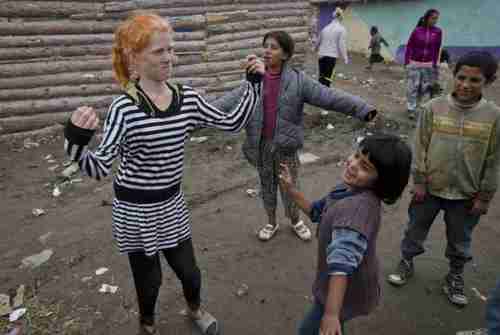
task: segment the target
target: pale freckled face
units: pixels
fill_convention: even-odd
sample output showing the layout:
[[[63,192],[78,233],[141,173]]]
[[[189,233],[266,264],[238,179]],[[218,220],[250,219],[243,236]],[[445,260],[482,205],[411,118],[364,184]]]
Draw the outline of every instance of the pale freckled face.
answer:
[[[137,71],[140,77],[155,81],[166,81],[172,74],[172,66],[176,60],[175,51],[174,53],[172,33],[168,32],[158,32],[153,35],[149,44],[145,49],[136,56],[136,61]]]

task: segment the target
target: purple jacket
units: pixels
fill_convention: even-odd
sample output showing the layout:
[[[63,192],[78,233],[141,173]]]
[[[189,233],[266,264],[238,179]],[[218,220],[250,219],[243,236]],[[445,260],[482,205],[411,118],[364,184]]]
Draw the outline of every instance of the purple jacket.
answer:
[[[438,63],[439,51],[441,47],[442,39],[442,32],[440,28],[436,27],[416,27],[412,33],[407,43],[405,55],[405,65],[409,64],[411,60],[421,62],[432,62],[434,66]]]

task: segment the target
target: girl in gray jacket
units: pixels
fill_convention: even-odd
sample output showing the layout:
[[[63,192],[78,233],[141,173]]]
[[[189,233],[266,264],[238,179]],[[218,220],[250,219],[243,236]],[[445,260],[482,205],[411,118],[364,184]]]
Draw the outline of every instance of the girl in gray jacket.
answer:
[[[263,58],[266,66],[261,93],[262,98],[246,128],[247,137],[242,149],[248,161],[258,169],[261,185],[261,194],[268,219],[267,224],[258,231],[258,238],[263,241],[270,240],[280,228],[276,220],[277,192],[279,185],[279,177],[280,163],[288,166],[295,185],[297,185],[299,161],[297,151],[303,147],[304,138],[303,109],[305,102],[326,110],[335,111],[356,117],[362,120],[369,121],[376,115],[376,109],[359,98],[337,89],[332,89],[320,84],[319,82],[292,68],[289,63],[294,51],[294,42],[290,35],[283,31],[273,31],[266,34],[263,39]],[[286,217],[290,219],[291,227],[301,240],[308,240],[312,237],[310,230],[299,216],[299,211],[294,203],[289,199],[287,194],[280,189]],[[242,92],[241,88],[233,91],[215,101],[213,105],[222,110],[229,111],[238,102]]]

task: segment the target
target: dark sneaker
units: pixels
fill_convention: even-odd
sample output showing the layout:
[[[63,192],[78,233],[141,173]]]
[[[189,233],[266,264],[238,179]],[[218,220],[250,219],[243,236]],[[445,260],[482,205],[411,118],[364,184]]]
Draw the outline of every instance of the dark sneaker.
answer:
[[[389,275],[387,279],[389,283],[390,283],[396,286],[402,286],[406,284],[408,279],[412,277],[414,273],[414,266],[412,261],[410,260],[401,259],[400,263],[399,263],[395,272],[395,273]]]
[[[449,273],[445,278],[445,282],[443,286],[443,291],[447,296],[449,301],[454,304],[462,307],[468,305],[468,299],[464,292],[464,280],[462,274],[455,274]]]

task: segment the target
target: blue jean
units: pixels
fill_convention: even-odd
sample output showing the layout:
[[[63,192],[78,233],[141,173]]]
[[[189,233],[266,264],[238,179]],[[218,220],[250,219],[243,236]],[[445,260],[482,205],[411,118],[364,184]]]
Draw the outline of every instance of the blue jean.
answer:
[[[438,197],[428,194],[425,198],[423,202],[419,203],[412,201],[408,209],[409,217],[409,222],[405,231],[403,240],[401,246],[402,257],[409,260],[416,256],[425,252],[423,244],[426,239],[431,226],[440,211],[444,210],[444,219],[446,226],[447,245],[445,255],[449,259],[450,265],[450,269],[455,273],[462,273],[464,268],[465,263],[472,259],[471,248],[471,241],[473,229],[479,221],[480,216],[473,215],[469,214],[472,204],[471,200],[450,200]]]
[[[321,321],[323,317],[324,313],[324,306],[318,302],[314,302],[312,306],[309,309],[304,318],[301,322],[298,329],[298,335],[319,335]],[[344,326],[344,322],[341,323],[342,330],[342,334],[345,335]]]
[[[500,335],[500,279],[496,286],[492,291],[488,299],[488,303],[486,311],[486,318],[488,331],[488,335]]]

